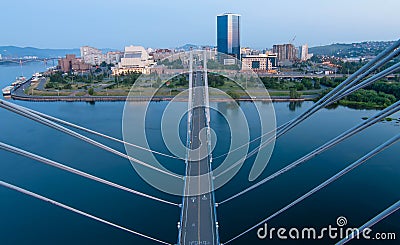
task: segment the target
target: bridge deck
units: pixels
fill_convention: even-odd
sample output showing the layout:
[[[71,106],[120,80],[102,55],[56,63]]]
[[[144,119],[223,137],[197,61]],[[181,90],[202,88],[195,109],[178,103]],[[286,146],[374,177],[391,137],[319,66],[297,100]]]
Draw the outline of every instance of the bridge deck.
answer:
[[[189,245],[218,245],[218,239],[214,207],[215,203],[213,192],[197,195],[189,195],[184,198],[181,226],[181,231],[180,244]],[[188,156],[188,163],[186,171],[186,176],[197,176],[208,173],[211,167],[208,153],[204,155],[204,151],[207,151],[206,134],[205,98],[204,93],[204,81],[202,72],[196,72],[194,75],[194,84],[193,103],[190,138],[190,152]],[[198,193],[205,188],[212,190],[212,180],[209,178],[188,178],[185,187],[185,193]],[[201,155],[206,157],[202,158]]]

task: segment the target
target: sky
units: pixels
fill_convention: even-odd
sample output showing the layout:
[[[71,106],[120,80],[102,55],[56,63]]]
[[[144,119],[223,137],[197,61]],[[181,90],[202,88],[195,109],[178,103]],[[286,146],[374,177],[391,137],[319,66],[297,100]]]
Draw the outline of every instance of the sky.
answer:
[[[241,15],[241,45],[259,49],[271,48],[273,44],[286,43],[296,37],[294,44],[298,45],[306,43],[313,46],[335,43],[346,43],[362,41],[395,40],[400,39],[400,27],[399,0],[292,0],[172,0],[17,0],[0,0],[0,45],[28,46],[42,48],[75,48],[86,45],[102,48],[122,49],[128,45],[137,45],[156,48],[168,48],[180,46],[188,43],[203,45],[216,45],[216,15],[227,12],[237,13]]]

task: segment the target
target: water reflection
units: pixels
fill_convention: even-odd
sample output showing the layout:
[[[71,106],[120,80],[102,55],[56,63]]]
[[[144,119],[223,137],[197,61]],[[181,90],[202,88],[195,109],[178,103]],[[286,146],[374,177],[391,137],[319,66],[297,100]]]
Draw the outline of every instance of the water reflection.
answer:
[[[296,111],[297,108],[301,108],[303,101],[294,101],[290,102],[288,106],[289,108],[289,110],[294,111]]]

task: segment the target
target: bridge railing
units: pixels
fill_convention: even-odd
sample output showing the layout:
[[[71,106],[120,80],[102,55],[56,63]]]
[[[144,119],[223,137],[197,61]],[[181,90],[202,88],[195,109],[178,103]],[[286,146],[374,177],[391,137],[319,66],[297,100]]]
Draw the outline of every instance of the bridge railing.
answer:
[[[185,171],[187,174],[188,170],[188,167],[189,163],[188,158],[190,149],[191,141],[190,143],[191,123],[192,118],[193,100],[193,56],[192,52],[190,52],[189,67],[189,84],[188,93],[189,91],[188,100],[188,106],[187,127],[187,133],[186,146],[187,146],[185,158],[186,169]],[[178,240],[177,244],[181,244],[182,230],[182,226],[184,213],[184,209],[183,206],[185,201],[186,193],[185,194],[186,186],[186,182],[187,178],[185,176],[184,181],[184,186],[182,194],[182,204],[180,218],[180,225],[178,228]]]

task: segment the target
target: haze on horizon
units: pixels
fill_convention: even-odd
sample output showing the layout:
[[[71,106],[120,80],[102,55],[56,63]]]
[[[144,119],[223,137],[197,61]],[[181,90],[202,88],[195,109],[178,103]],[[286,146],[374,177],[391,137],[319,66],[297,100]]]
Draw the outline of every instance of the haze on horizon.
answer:
[[[163,48],[175,47],[190,43],[204,45],[216,45],[216,15],[227,12],[231,12],[241,14],[241,45],[256,48],[270,48],[273,44],[289,42],[296,35],[295,45],[307,43],[311,46],[324,45],[338,42],[343,43],[367,41],[397,40],[400,36],[398,25],[399,19],[400,0],[387,0],[379,3],[374,0],[340,0],[332,1],[310,0],[297,1],[291,0],[272,1],[260,0],[204,0],[200,2],[183,0],[161,0],[143,1],[121,0],[108,1],[102,0],[71,0],[67,1],[31,0],[15,1],[5,0],[0,3],[2,25],[0,39],[0,45],[28,46],[42,48],[75,48],[85,45],[89,45],[101,48],[111,48],[120,49],[129,44]]]

